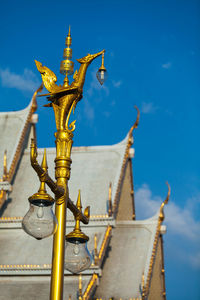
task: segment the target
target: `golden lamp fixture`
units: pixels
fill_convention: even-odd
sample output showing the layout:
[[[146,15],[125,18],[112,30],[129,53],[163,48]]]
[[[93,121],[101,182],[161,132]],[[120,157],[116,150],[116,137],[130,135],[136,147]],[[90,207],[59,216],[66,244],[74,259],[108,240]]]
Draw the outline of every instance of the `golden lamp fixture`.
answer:
[[[30,207],[28,212],[24,217],[22,222],[22,226],[25,232],[39,240],[54,234],[57,229],[57,221],[56,217],[53,212],[52,207],[54,203],[54,199],[46,192],[44,178],[40,178],[41,183],[38,192],[33,195],[28,199],[30,203]],[[47,164],[46,155],[46,148],[44,151],[43,160],[41,166],[46,173],[48,168]]]
[[[102,64],[100,68],[99,69],[96,74],[97,78],[101,85],[104,85],[102,84],[106,81],[108,74],[107,76],[107,71],[104,65],[104,53],[102,53]]]
[[[68,234],[66,235],[65,240],[66,238],[65,253],[65,268],[71,272],[75,274],[87,269],[91,266],[92,258],[89,252],[87,247],[87,243],[89,239],[89,237],[82,232],[80,228],[80,217],[78,214],[76,217],[74,230]],[[78,197],[76,205],[78,209],[81,213],[82,210],[81,199],[80,189],[79,192]],[[87,207],[84,212],[85,216],[89,217],[89,207]]]
[[[41,165],[37,162],[37,148],[35,140],[32,138],[30,155],[31,165],[39,177],[40,183],[39,191],[29,198],[30,208],[23,219],[22,226],[25,232],[37,239],[41,239],[49,236],[53,233],[53,245],[50,300],[63,300],[64,267],[73,273],[78,273],[88,268],[91,263],[91,256],[87,248],[87,241],[90,239],[80,230],[80,222],[88,225],[90,215],[88,206],[82,214],[80,191],[76,206],[69,197],[68,182],[70,178],[71,162],[71,152],[73,141],[73,133],[75,129],[75,120],[69,124],[71,112],[74,111],[77,104],[82,98],[83,90],[87,69],[94,59],[102,54],[102,63],[97,73],[97,78],[102,85],[106,78],[107,72],[104,65],[104,57],[105,49],[95,54],[88,54],[84,57],[77,60],[80,65],[79,69],[74,72],[74,64],[72,60],[72,51],[71,47],[72,41],[71,34],[69,29],[65,44],[63,59],[60,66],[60,72],[65,75],[64,81],[63,85],[56,85],[57,77],[48,67],[44,66],[40,62],[35,60],[36,66],[41,75],[43,84],[49,93],[39,96],[47,96],[49,103],[44,107],[53,107],[57,131],[55,133],[56,154],[55,161],[55,180],[49,177],[46,159],[46,150]],[[66,209],[69,208],[73,214],[76,222],[74,230],[66,236]],[[46,183],[56,197],[53,198],[46,192],[45,185]],[[73,75],[73,80],[70,85],[68,76]],[[55,202],[55,216],[52,208]]]

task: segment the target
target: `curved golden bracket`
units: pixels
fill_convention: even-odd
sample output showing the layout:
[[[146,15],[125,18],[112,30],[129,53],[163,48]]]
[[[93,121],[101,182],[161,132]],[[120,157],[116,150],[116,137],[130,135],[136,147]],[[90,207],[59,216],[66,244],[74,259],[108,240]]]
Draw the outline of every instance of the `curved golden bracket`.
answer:
[[[166,204],[168,203],[171,192],[171,189],[169,184],[168,183],[167,181],[166,183],[168,187],[168,191],[166,199],[164,200],[160,207],[160,211],[159,218],[161,222],[163,222],[165,217],[164,212],[164,208],[165,204]]]
[[[30,155],[31,165],[36,172],[40,180],[42,179],[49,187],[55,195],[62,196],[64,195],[64,189],[56,184],[51,178],[48,174],[48,172],[43,169],[40,165],[37,160],[37,154],[38,156],[36,143],[34,139],[31,139],[31,148]]]
[[[31,164],[33,168],[36,172],[39,178],[43,177],[42,178],[44,181],[49,187],[53,193],[59,197],[60,197],[64,196],[65,192],[63,188],[55,183],[48,174],[48,172],[43,169],[40,165],[37,160],[37,155],[38,155],[37,151],[37,147],[34,139],[31,139],[31,149],[30,154]],[[71,199],[68,199],[67,204],[67,206],[74,215],[75,216],[80,215],[80,221],[84,223],[84,224],[88,224],[89,222],[89,215],[90,217],[89,207],[86,208],[84,214],[81,212],[80,211],[72,201]]]
[[[68,127],[68,125],[70,116],[73,108],[75,107],[76,101],[74,100],[72,104],[69,112],[67,116],[66,123],[66,130],[72,132],[75,130],[75,124],[76,120],[72,121]],[[70,128],[72,129],[69,129]]]
[[[133,130],[137,128],[139,124],[140,114],[139,108],[135,105],[134,107],[137,111],[137,116],[136,120],[134,124],[131,128],[129,132],[130,136],[133,132]]]

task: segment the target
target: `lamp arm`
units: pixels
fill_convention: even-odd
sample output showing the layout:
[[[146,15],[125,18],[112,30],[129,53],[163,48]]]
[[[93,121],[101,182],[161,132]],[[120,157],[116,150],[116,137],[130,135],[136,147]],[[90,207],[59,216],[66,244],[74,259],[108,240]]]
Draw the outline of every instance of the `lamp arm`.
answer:
[[[37,160],[37,149],[36,144],[34,139],[31,139],[31,148],[30,155],[31,165],[36,172],[40,180],[42,179],[49,187],[53,193],[59,197],[63,196],[64,194],[64,189],[60,186],[57,185],[48,174],[48,172],[43,169],[39,164]],[[72,201],[71,199],[68,199],[67,204],[67,209],[68,207],[75,217],[79,215],[80,221],[85,224],[88,224],[89,222],[89,213],[87,213],[83,214],[76,206]]]
[[[64,194],[64,189],[56,184],[48,174],[48,172],[43,169],[39,164],[37,160],[37,149],[36,144],[34,139],[31,139],[31,148],[30,155],[31,165],[36,172],[40,180],[42,179],[49,187],[54,194],[59,197],[63,196]]]
[[[67,204],[67,208],[70,209],[70,210],[73,214],[76,220],[77,215],[79,219],[83,224],[88,224],[89,222],[89,214],[85,213],[86,211],[86,209],[84,213],[82,213],[72,201],[69,197]],[[89,207],[87,209],[89,212]]]

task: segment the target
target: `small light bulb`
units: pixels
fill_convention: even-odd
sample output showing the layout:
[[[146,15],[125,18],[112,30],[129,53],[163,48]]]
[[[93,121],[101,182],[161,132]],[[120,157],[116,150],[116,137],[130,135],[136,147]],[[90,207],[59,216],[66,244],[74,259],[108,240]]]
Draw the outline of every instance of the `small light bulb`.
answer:
[[[44,215],[44,210],[42,206],[39,206],[37,213],[37,216],[38,218],[42,218]]]
[[[80,251],[79,246],[79,245],[77,242],[74,246],[74,250],[73,251],[75,255],[78,255]]]
[[[101,80],[104,80],[104,70],[101,70],[100,74]]]

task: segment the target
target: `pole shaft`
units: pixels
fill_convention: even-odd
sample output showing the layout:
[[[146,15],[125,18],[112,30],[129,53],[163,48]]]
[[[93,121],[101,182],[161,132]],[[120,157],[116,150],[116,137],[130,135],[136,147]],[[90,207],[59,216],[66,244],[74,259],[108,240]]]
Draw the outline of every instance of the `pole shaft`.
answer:
[[[51,284],[50,299],[53,300],[62,300],[63,298],[64,273],[64,269],[65,247],[65,239],[66,217],[66,204],[65,202],[59,205],[57,203],[55,209],[55,214],[57,218],[58,222],[58,227],[57,231],[54,236],[53,243],[52,265]]]
[[[58,223],[58,227],[56,232],[54,236],[53,243],[52,264],[51,279],[50,300],[63,300],[64,280],[64,270],[65,248],[65,242],[66,220],[66,214],[67,202],[69,197],[68,186],[68,181],[70,177],[71,153],[72,142],[73,134],[66,130],[59,130],[55,133],[56,141],[56,148],[55,171],[55,176],[57,180],[57,186],[64,188],[64,196],[56,196],[56,201],[55,214],[57,218]]]

